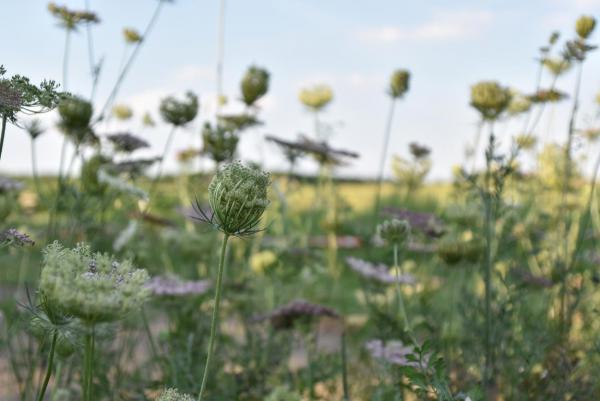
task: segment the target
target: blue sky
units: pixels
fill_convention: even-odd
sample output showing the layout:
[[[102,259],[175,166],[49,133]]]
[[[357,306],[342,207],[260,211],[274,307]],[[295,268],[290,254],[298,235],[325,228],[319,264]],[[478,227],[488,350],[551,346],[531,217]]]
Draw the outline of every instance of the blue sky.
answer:
[[[401,1],[227,0],[225,46],[224,90],[231,100],[229,110],[236,110],[239,80],[250,64],[262,65],[272,73],[271,90],[261,104],[264,127],[245,133],[240,145],[242,159],[264,159],[267,167],[275,169],[286,166],[276,149],[260,140],[267,133],[293,139],[300,132],[311,133],[312,119],[296,99],[300,87],[324,82],[332,87],[336,97],[322,117],[336,128],[331,140],[332,145],[361,152],[361,158],[338,172],[344,175],[373,176],[377,169],[388,102],[385,90],[390,73],[398,67],[412,71],[411,90],[397,108],[389,153],[406,155],[408,142],[416,141],[432,147],[434,160],[432,178],[447,178],[453,165],[462,161],[465,144],[473,138],[477,115],[468,105],[470,85],[482,79],[493,79],[524,91],[532,90],[536,68],[534,58],[552,30],[560,30],[564,37],[572,37],[575,18],[584,13],[600,17],[600,0],[509,0]],[[160,98],[190,89],[201,95],[202,115],[188,129],[178,133],[166,167],[175,170],[174,151],[200,142],[199,132],[203,121],[210,118],[214,110],[218,1],[179,0],[164,6],[158,22],[126,80],[117,102],[131,105],[139,118],[146,109],[155,115]],[[45,77],[61,81],[64,33],[46,10],[47,1],[4,1],[2,22],[0,32],[3,38],[2,61],[9,74],[20,73],[37,81]],[[156,4],[155,0],[89,0],[103,22],[93,27],[96,55],[105,59],[97,99],[102,103],[116,77],[124,46],[121,32],[123,27],[144,28]],[[87,97],[91,86],[84,29],[73,37],[68,90]],[[1,162],[0,171],[30,172],[29,140],[26,134],[10,126]],[[582,122],[594,116],[593,98],[600,89],[600,52],[592,54],[585,67],[582,94]],[[569,101],[550,109],[538,129],[546,141],[565,137]],[[137,119],[129,123],[104,126],[99,134],[129,129],[150,141],[153,147],[139,156],[161,153],[168,129],[160,124],[156,129],[140,131]],[[57,170],[61,136],[52,129],[38,140],[41,170],[47,172]],[[571,93],[574,73],[560,80],[557,87]],[[72,8],[84,8],[84,0],[59,1]],[[58,117],[51,112],[43,118],[50,128]],[[306,162],[301,167],[308,172],[315,171],[314,163]],[[600,40],[596,31],[592,41]]]

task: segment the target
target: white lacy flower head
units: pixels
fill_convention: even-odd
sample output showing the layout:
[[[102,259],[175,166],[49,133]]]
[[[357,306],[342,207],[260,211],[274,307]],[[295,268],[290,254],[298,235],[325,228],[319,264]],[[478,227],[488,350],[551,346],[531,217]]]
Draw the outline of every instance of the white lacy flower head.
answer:
[[[397,282],[401,284],[408,284],[412,285],[416,283],[415,277],[409,274],[405,274],[397,276],[389,273],[389,270],[387,266],[383,264],[376,264],[354,257],[347,257],[346,260],[347,264],[355,271],[364,277],[370,279],[386,284],[391,284]]]
[[[136,269],[129,260],[120,262],[114,259],[111,255],[92,252],[89,246],[80,243],[73,249],[64,248],[61,244],[55,242],[45,248],[40,283],[40,291],[46,300],[67,313],[80,318],[87,323],[107,322],[117,320],[126,314],[141,307],[148,298],[150,291],[144,286],[149,278],[147,272],[142,269]]]

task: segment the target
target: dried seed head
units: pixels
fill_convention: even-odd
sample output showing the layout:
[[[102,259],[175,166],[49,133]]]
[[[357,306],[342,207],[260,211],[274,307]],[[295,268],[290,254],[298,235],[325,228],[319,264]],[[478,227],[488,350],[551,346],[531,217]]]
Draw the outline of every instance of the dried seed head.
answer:
[[[484,119],[489,120],[496,120],[502,112],[507,108],[510,102],[511,98],[510,90],[493,81],[483,81],[476,84],[471,87],[471,106],[478,110]]]
[[[402,98],[407,91],[409,90],[410,74],[408,70],[401,69],[395,71],[392,75],[390,81],[389,94],[394,98]]]
[[[326,85],[321,84],[308,88],[302,89],[299,94],[299,99],[305,106],[314,111],[319,111],[329,104],[333,98],[333,92],[331,88]]]
[[[296,322],[303,321],[310,321],[315,318],[324,317],[328,317],[337,319],[341,316],[333,309],[326,306],[310,303],[304,300],[295,300],[278,308],[267,314],[255,317],[252,321],[258,321],[269,320],[275,329],[288,329],[293,327]]]
[[[269,86],[269,74],[267,70],[256,66],[250,66],[242,79],[240,86],[242,95],[243,102],[248,106],[252,106],[256,101],[267,93]]]
[[[239,236],[248,235],[255,233],[263,213],[269,202],[267,195],[267,190],[270,184],[269,174],[257,169],[245,166],[239,162],[233,162],[220,169],[212,180],[209,186],[209,202],[213,212],[214,224],[226,234]]]
[[[160,111],[161,115],[165,121],[176,126],[181,126],[193,121],[198,112],[199,106],[198,97],[190,91],[185,94],[186,100],[179,100],[171,96],[162,100],[160,106]]]
[[[377,233],[379,237],[386,241],[390,244],[397,245],[401,245],[407,240],[410,235],[411,228],[409,223],[407,220],[391,219],[392,220],[387,220],[380,224],[377,228]]]
[[[108,135],[107,137],[113,144],[117,150],[122,152],[129,153],[139,149],[150,147],[148,142],[136,136],[129,133],[120,133],[116,134]]]
[[[579,18],[576,22],[575,30],[579,37],[583,40],[588,39],[595,27],[596,23],[595,17],[584,15]]]

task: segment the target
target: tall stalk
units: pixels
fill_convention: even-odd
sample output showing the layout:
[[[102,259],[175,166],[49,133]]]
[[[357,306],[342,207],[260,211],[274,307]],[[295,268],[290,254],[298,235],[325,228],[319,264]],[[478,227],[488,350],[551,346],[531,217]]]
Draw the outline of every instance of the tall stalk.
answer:
[[[83,390],[83,401],[92,401],[93,364],[95,344],[95,327],[93,323],[87,330],[85,337],[84,362],[84,372],[82,380],[83,380],[82,386]]]
[[[221,98],[223,94],[223,76],[224,54],[224,45],[226,5],[226,0],[220,0],[220,7],[218,24],[217,49],[217,64],[216,69],[217,99],[215,111],[215,114],[218,115],[220,110],[221,102]]]
[[[400,286],[400,279],[399,254],[399,249],[398,244],[393,244],[394,262],[394,266],[396,278],[395,289],[396,293],[398,310],[403,320],[404,328],[407,333],[410,333],[411,329],[407,316],[403,299]]]
[[[216,334],[216,329],[219,315],[221,295],[222,293],[222,283],[225,266],[225,258],[229,234],[224,234],[221,247],[219,264],[217,278],[214,301],[214,305],[211,323],[207,356],[200,391],[198,395],[198,401],[202,401],[206,386],[210,365],[214,351],[214,346]]]
[[[384,141],[382,151],[380,158],[380,163],[378,171],[375,204],[373,220],[373,224],[377,224],[377,219],[379,214],[380,208],[382,185],[383,177],[387,155],[387,151],[391,134],[391,130],[393,119],[396,101],[395,97],[391,97],[391,101],[386,121],[385,129],[384,134]]]
[[[52,337],[51,347],[49,353],[48,361],[45,375],[43,383],[36,401],[43,401],[46,390],[52,373],[54,357],[56,345],[58,334],[57,330],[54,330]]]
[[[32,138],[30,144],[31,152],[32,174],[34,182],[34,183],[38,197],[41,197],[41,187],[39,181],[39,177],[37,165],[37,155],[35,143],[35,139]]]

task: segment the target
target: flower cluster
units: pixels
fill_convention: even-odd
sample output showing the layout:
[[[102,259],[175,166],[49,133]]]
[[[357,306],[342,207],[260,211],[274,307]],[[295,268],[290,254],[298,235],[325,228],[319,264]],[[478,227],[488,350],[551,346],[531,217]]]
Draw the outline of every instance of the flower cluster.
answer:
[[[203,152],[209,155],[217,164],[222,162],[231,160],[234,156],[236,151],[239,138],[235,132],[219,124],[213,127],[209,122],[206,122],[202,130],[203,146]]]
[[[130,153],[134,151],[142,148],[146,148],[150,146],[148,142],[136,136],[129,133],[119,133],[115,134],[109,135],[107,137],[110,142],[115,146],[116,150],[121,151],[126,153]]]
[[[172,388],[164,391],[160,394],[157,400],[158,401],[194,401],[195,399],[191,396],[187,394],[180,393],[178,390]]]
[[[136,30],[132,28],[126,28],[124,29],[123,30],[123,35],[126,42],[126,43],[133,44],[141,42],[143,38],[140,33]]]
[[[383,360],[391,364],[406,367],[411,367],[423,369],[426,369],[431,355],[424,355],[423,361],[419,361],[414,347],[404,345],[403,341],[395,340],[391,340],[386,343],[379,339],[368,340],[365,347],[370,354],[374,358]]]
[[[333,98],[333,91],[329,86],[320,84],[309,88],[302,89],[299,94],[299,99],[305,106],[314,111],[319,111],[329,104]]]
[[[183,281],[176,277],[170,276],[159,276],[151,278],[146,286],[155,296],[171,296],[194,295],[201,295],[207,292],[212,286],[211,280]]]
[[[75,30],[79,24],[98,23],[101,21],[95,13],[88,11],[77,11],[68,9],[66,6],[58,6],[56,3],[52,2],[48,4],[48,10],[53,16],[59,20],[62,26],[69,30]]]
[[[392,220],[387,220],[377,226],[377,233],[380,238],[393,245],[401,245],[407,240],[410,235],[411,228],[409,223],[407,220],[391,219]]]
[[[310,303],[304,300],[295,300],[278,308],[267,314],[255,317],[252,321],[258,321],[269,320],[272,326],[277,329],[288,329],[293,327],[296,322],[303,321],[309,321],[315,318],[324,317],[328,317],[337,319],[341,316],[333,309],[326,306]]]
[[[10,228],[0,233],[0,245],[8,246],[9,245],[23,246],[26,245],[34,245],[35,243],[28,235],[20,232],[14,228]]]
[[[509,105],[511,98],[510,90],[493,81],[484,81],[476,84],[471,87],[471,105],[480,112],[483,118],[487,120],[496,120],[500,115]]]
[[[182,126],[192,121],[198,113],[199,105],[198,97],[192,92],[188,91],[185,96],[186,100],[179,100],[170,96],[162,100],[160,106],[160,111],[161,115],[165,121],[175,126]]]
[[[40,293],[48,302],[67,313],[79,318],[88,323],[104,322],[117,320],[128,313],[141,307],[148,298],[150,291],[144,286],[148,280],[148,275],[145,270],[135,269],[129,261],[118,262],[111,255],[99,253],[93,253],[88,245],[80,244],[72,249],[64,248],[58,241],[44,248],[43,265],[40,281]]]
[[[58,125],[62,132],[70,138],[77,144],[88,142],[96,142],[97,138],[94,133],[90,125],[91,120],[93,113],[93,107],[91,103],[84,99],[79,97],[74,96],[64,99],[58,106],[58,110],[60,118]]]

